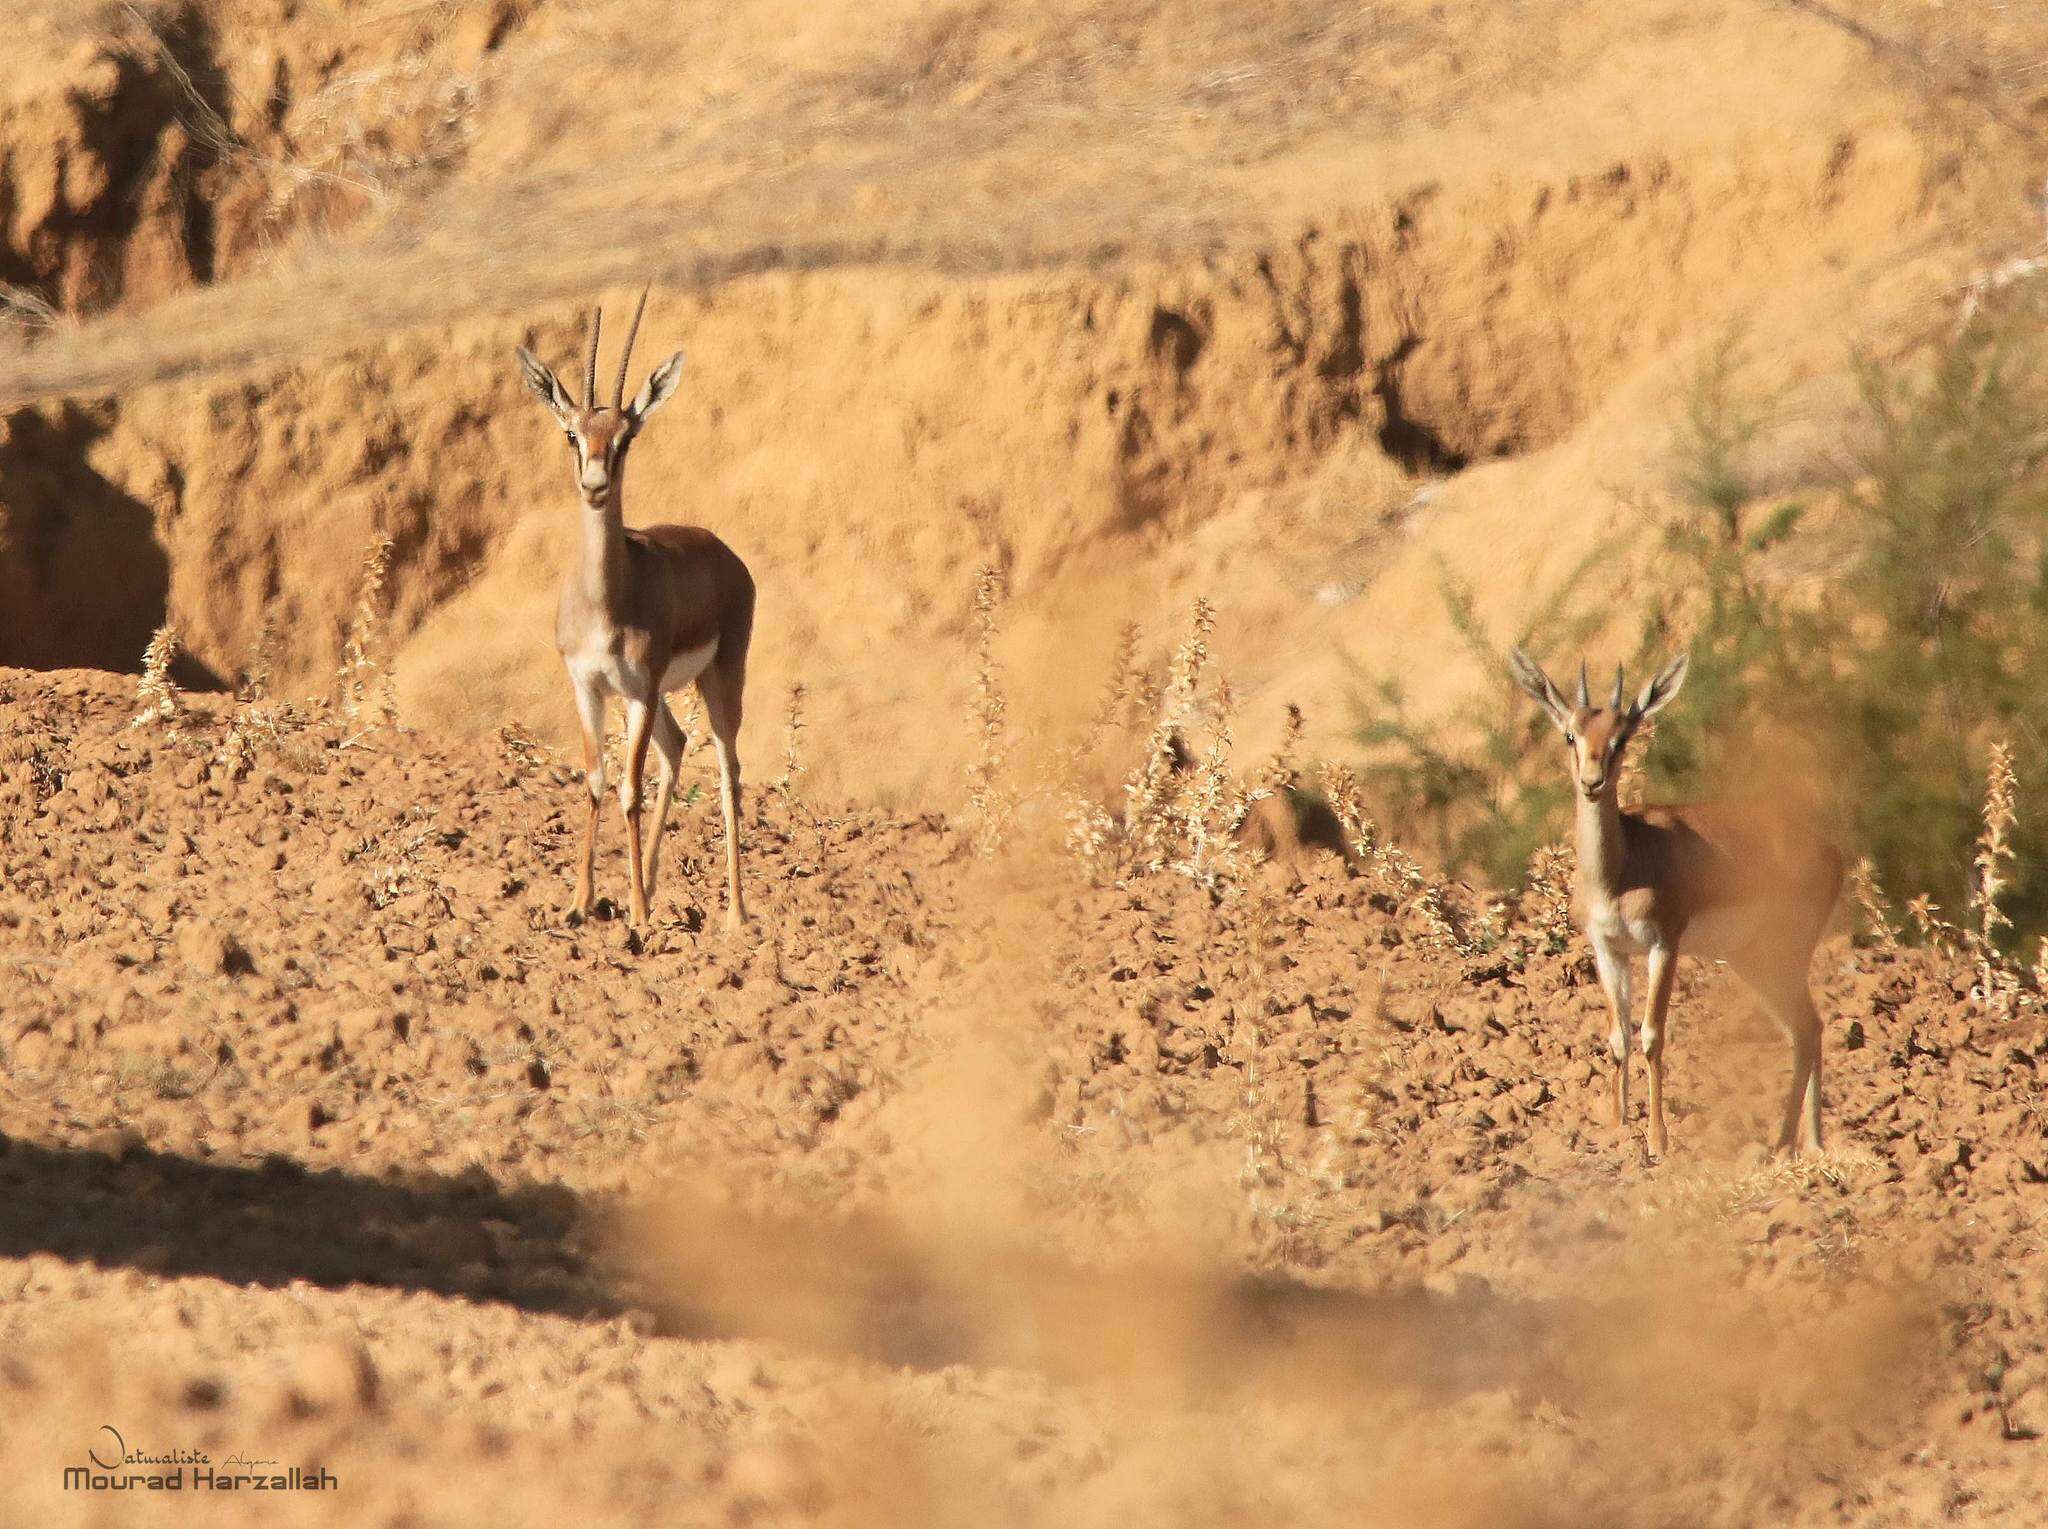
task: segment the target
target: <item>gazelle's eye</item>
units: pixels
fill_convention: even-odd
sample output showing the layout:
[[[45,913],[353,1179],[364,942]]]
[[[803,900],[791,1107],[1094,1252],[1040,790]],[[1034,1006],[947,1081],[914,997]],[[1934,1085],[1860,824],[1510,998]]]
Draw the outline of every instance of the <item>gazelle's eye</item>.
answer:
[[[1565,740],[1568,746],[1575,746],[1577,741],[1575,735],[1570,732],[1566,732],[1565,736]]]

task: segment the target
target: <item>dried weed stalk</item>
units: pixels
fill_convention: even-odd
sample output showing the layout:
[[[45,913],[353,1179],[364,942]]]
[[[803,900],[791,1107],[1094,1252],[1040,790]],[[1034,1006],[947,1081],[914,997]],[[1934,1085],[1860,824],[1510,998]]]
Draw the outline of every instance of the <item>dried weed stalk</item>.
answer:
[[[372,726],[391,727],[396,721],[395,678],[385,645],[386,583],[393,543],[388,535],[374,538],[363,562],[350,628],[336,682],[340,708],[347,718],[356,720],[374,708]],[[380,680],[373,703],[370,689],[373,680]]]
[[[1161,870],[1173,860],[1178,823],[1174,808],[1187,757],[1185,735],[1196,718],[1199,687],[1209,656],[1208,641],[1214,626],[1214,610],[1208,599],[1198,596],[1193,607],[1189,632],[1177,649],[1169,669],[1169,676],[1139,770],[1125,785],[1124,833],[1134,863],[1143,870]]]
[[[1851,873],[1851,892],[1873,941],[1881,950],[1896,951],[1900,944],[1899,931],[1889,916],[1883,892],[1877,878],[1874,863],[1866,856],[1858,860]]]
[[[1999,896],[2008,884],[2004,868],[2014,859],[2010,836],[2016,820],[2016,785],[2009,745],[2001,740],[1991,746],[1982,826],[1974,860],[1975,875],[1970,901],[1977,923],[1970,933],[1978,964],[1981,991],[1987,1003],[2008,1014],[2017,1008],[2021,983],[1997,945],[1997,931],[2012,922],[1999,906]]]
[[[973,835],[977,854],[992,855],[1003,845],[1014,818],[1016,802],[1003,781],[1009,745],[1006,738],[1007,702],[994,649],[997,632],[997,614],[1004,596],[1003,577],[994,566],[984,565],[977,576],[971,625],[975,678],[970,717],[978,733],[978,754],[967,768],[970,808],[975,824]]]
[[[790,688],[785,711],[784,769],[781,775],[773,784],[774,788],[786,795],[794,795],[796,778],[808,771],[802,760],[800,735],[805,725],[803,709],[807,691],[803,681],[797,680]]]
[[[180,693],[170,674],[170,667],[179,649],[178,639],[172,627],[165,625],[156,630],[146,648],[143,660],[143,671],[138,683],[139,710],[129,725],[138,727],[161,723],[175,725],[181,710]]]

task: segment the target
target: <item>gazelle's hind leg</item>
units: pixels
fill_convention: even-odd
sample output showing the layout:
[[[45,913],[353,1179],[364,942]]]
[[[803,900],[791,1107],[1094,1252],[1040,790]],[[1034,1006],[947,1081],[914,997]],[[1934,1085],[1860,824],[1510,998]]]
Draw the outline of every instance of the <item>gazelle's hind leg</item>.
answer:
[[[737,739],[742,719],[742,673],[715,663],[699,677],[698,684],[705,706],[719,766],[722,811],[726,845],[728,927],[739,927],[746,919],[739,872],[740,772]]]
[[[1803,962],[1795,973],[1789,964],[1738,968],[1763,1004],[1786,1031],[1793,1048],[1793,1068],[1776,1150],[1783,1152],[1821,1151],[1822,1139],[1820,1116],[1822,1024],[1811,997]]]
[[[1612,950],[1595,940],[1593,944],[1596,966],[1611,1014],[1610,1048],[1615,1064],[1613,1111],[1616,1128],[1626,1131],[1628,1116],[1628,1078],[1629,1064],[1628,1019],[1632,1009],[1632,985],[1629,961],[1624,953]]]
[[[1652,1154],[1659,1157],[1666,1155],[1668,1143],[1663,1107],[1664,1057],[1668,1011],[1676,972],[1677,952],[1670,946],[1656,946],[1649,951],[1647,959],[1648,999],[1640,1037],[1648,1071],[1649,1148]]]
[[[587,918],[592,910],[594,867],[599,820],[606,783],[603,748],[604,696],[601,689],[577,685],[575,694],[583,746],[587,808],[582,856],[578,866],[574,892],[565,913]]]
[[[656,886],[659,850],[685,746],[684,735],[665,699],[657,699],[653,709],[652,741],[655,749],[658,772],[652,824],[645,851],[644,882],[646,894],[651,900]]]

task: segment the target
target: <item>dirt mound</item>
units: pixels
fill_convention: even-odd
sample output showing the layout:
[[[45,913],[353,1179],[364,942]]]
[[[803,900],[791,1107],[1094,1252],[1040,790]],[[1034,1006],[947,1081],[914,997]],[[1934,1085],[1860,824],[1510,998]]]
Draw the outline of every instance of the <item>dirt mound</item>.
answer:
[[[1070,863],[974,860],[951,825],[757,792],[746,832],[756,930],[720,932],[715,814],[689,801],[644,948],[612,917],[563,928],[577,785],[528,742],[442,743],[326,717],[193,702],[174,726],[132,727],[133,694],[103,676],[1,674],[0,961],[11,974],[0,1101],[0,1286],[19,1288],[2,1385],[14,1399],[0,1459],[41,1522],[84,1521],[94,1500],[60,1487],[105,1422],[138,1447],[252,1454],[336,1472],[332,1520],[641,1521],[687,1502],[695,1512],[867,1523],[961,1515],[1027,1522],[1351,1521],[1367,1500],[1412,1523],[1898,1523],[1968,1505],[1990,1520],[2025,1513],[2042,1489],[2048,1334],[2037,1306],[2048,1161],[2038,1026],[2004,1023],[1929,956],[1829,943],[1815,966],[1828,1031],[1828,1157],[1804,1166],[1765,1162],[1786,1047],[1709,973],[1689,976],[1673,1009],[1673,1157],[1654,1165],[1603,1121],[1605,1015],[1582,948],[1546,953],[1533,910],[1504,910],[1506,941],[1462,958],[1424,907],[1325,857],[1222,899],[1173,873],[1091,888]],[[620,834],[609,832],[599,889],[616,888]]]

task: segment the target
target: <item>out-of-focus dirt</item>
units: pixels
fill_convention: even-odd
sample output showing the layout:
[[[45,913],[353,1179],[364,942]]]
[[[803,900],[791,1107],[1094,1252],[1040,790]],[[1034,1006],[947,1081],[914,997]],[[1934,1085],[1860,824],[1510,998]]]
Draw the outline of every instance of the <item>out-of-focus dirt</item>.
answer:
[[[1788,1067],[1783,1043],[1709,972],[1685,979],[1671,1035],[1674,1154],[1659,1164],[1605,1123],[1605,1015],[1582,948],[1521,954],[1535,922],[1511,909],[1509,944],[1481,958],[1440,950],[1420,912],[1331,858],[1264,871],[1224,900],[1171,873],[1092,888],[1063,860],[975,860],[951,824],[755,790],[745,832],[755,927],[721,931],[715,818],[701,795],[677,815],[652,934],[636,949],[615,917],[561,925],[579,786],[533,751],[310,720],[235,762],[225,700],[192,702],[178,725],[135,728],[128,681],[0,670],[0,968],[0,1464],[9,1521],[692,1522],[1664,1524],[2026,1522],[2048,1488],[2048,1314],[2042,1034],[1996,1018],[1934,957],[1827,943],[1814,970],[1828,1031],[1825,1159],[1792,1167],[1762,1157]],[[333,1469],[339,1493],[199,1504],[62,1491],[103,1423],[139,1450],[202,1449]],[[620,831],[609,819],[599,890],[618,892]]]

